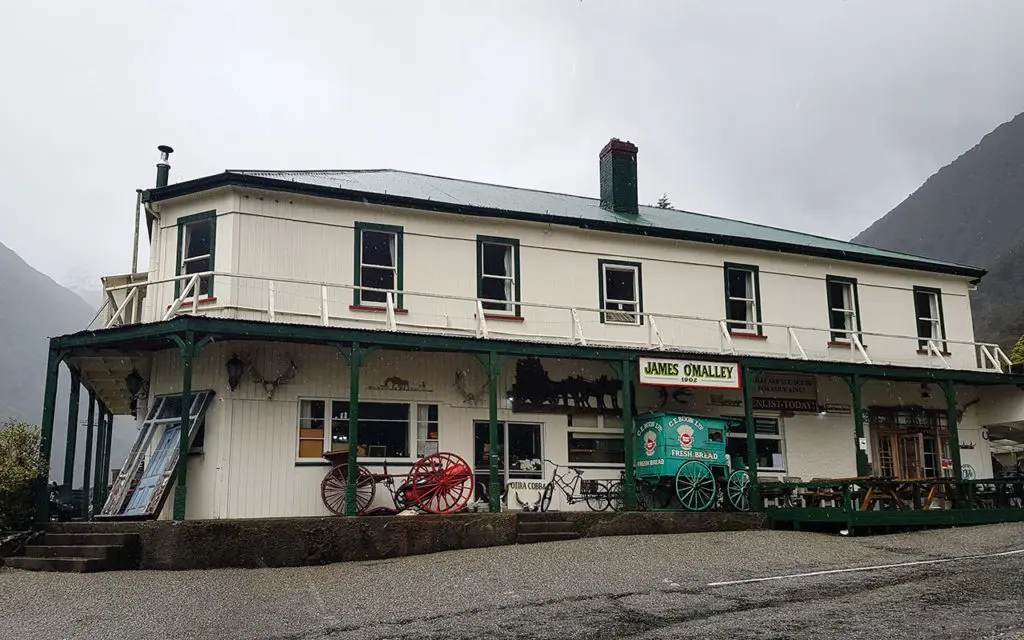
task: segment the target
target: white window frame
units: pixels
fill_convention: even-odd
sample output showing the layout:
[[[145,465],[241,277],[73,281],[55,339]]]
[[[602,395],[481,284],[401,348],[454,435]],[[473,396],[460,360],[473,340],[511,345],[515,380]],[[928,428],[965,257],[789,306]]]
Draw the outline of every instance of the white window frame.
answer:
[[[745,273],[746,287],[750,297],[740,297],[732,295],[731,289],[727,286],[726,308],[726,318],[730,333],[748,334],[755,335],[760,333],[760,326],[757,319],[757,292],[758,280],[754,269],[739,266],[727,265],[726,270],[727,283],[730,281],[727,273],[735,271]],[[729,313],[733,301],[745,302],[746,316],[743,320],[729,318]]]
[[[312,457],[299,457],[299,441],[304,440],[312,440],[312,438],[302,438],[299,434],[302,427],[302,402],[321,401],[325,403],[324,422],[324,434],[322,438],[322,451],[330,451],[332,432],[332,402],[349,402],[348,398],[312,397],[298,397],[296,405],[295,462],[306,463],[323,460],[322,456]],[[363,400],[360,404],[390,404],[409,405],[407,439],[410,452],[419,451],[419,407],[434,405],[438,407],[438,418],[435,424],[439,435],[441,420],[441,404],[436,402],[423,402],[396,400]],[[382,457],[358,456],[362,464],[377,464],[385,462],[414,462],[424,456],[411,455],[406,457]],[[439,439],[424,438],[423,442],[433,442],[439,446]],[[347,423],[347,415],[342,419]],[[429,420],[426,423],[429,429]]]
[[[642,325],[640,281],[640,266],[628,264],[620,264],[612,262],[601,262],[601,275],[603,287],[602,314],[604,324],[611,324],[631,326]],[[616,299],[609,298],[608,275],[609,271],[632,272],[634,295],[632,300]],[[611,305],[630,305],[634,306],[634,311],[627,311]],[[631,320],[618,319],[626,316],[632,316]]]
[[[915,325],[915,329],[918,334],[918,338],[923,341],[933,340],[937,345],[941,350],[942,346],[941,343],[945,341],[942,323],[942,315],[940,311],[940,306],[939,293],[934,291],[919,289],[914,289],[913,293],[914,297],[914,304],[916,320]],[[919,294],[928,296],[928,309],[930,316],[919,316],[917,309],[917,301],[916,299]],[[920,335],[920,321],[928,322],[931,328],[931,335],[927,336]]]
[[[777,421],[778,429],[778,435],[756,433],[756,423],[755,426],[755,440],[769,440],[780,441],[779,449],[782,456],[783,467],[763,467],[758,466],[758,473],[777,473],[786,474],[788,469],[788,456],[784,434],[784,420],[780,417],[768,415],[759,415],[755,414],[755,421],[757,418]],[[735,433],[726,428],[726,438],[734,438],[746,442],[746,433]],[[723,416],[724,420],[745,422],[744,416]]]
[[[364,269],[392,270],[393,274],[393,288],[382,290],[360,288],[360,306],[386,306],[385,302],[365,299],[367,294],[386,293],[390,291],[396,304],[398,299],[399,264],[403,257],[399,253],[398,233],[394,231],[371,228],[359,228],[360,251],[359,268],[359,277],[360,287],[366,287],[366,279],[364,275]],[[389,266],[369,263],[365,261],[366,254],[365,237],[367,233],[381,234],[389,237],[389,247],[391,252],[393,264]]]
[[[829,279],[827,283],[827,297],[832,285],[840,285],[842,289],[842,307],[833,306],[834,300],[827,300],[829,308],[828,320],[830,333],[830,340],[836,342],[852,343],[852,334],[858,334],[860,330],[857,312],[857,286],[855,282],[843,279]],[[835,327],[832,323],[832,315],[836,311],[844,314],[844,327]]]
[[[487,240],[480,240],[481,247],[479,268],[481,281],[489,279],[503,281],[503,290],[506,296],[505,300],[487,299],[482,299],[485,313],[492,314],[514,315],[517,302],[516,297],[516,285],[515,276],[517,267],[515,245],[510,243]],[[508,266],[509,274],[503,276],[492,274],[487,274],[485,255],[487,246],[494,246],[503,248],[507,253],[505,262]],[[487,308],[486,303],[494,304],[504,301],[504,308]]]

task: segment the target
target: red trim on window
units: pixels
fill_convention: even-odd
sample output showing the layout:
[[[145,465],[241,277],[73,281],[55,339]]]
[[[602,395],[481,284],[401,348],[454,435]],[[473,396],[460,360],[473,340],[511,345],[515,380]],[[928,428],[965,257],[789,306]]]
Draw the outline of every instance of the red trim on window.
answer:
[[[743,332],[731,332],[730,335],[733,338],[747,339],[756,340],[767,340],[767,336],[758,334],[747,333]]]
[[[348,310],[355,311],[362,311],[369,312],[386,313],[386,307],[381,307],[361,305],[350,305]],[[397,308],[393,311],[397,314],[407,314],[409,309],[403,309]]]
[[[848,349],[853,347],[852,342],[844,342],[830,341],[827,343],[827,347],[832,348],[844,348]],[[866,344],[861,346],[866,349],[867,348]]]
[[[215,297],[209,297],[207,298],[201,298],[197,303],[201,305],[215,303],[218,299]],[[179,306],[179,308],[184,307],[190,307],[194,304],[192,300],[187,300],[182,302]],[[166,309],[170,309],[172,305],[167,305]]]
[[[931,355],[932,352],[926,349],[918,349],[917,352],[920,355]],[[947,351],[940,351],[942,356],[951,356],[952,354]]]
[[[510,321],[508,322],[524,322],[525,318],[521,316],[516,316],[495,314],[488,314],[484,313],[484,320]],[[478,318],[477,314],[474,314],[474,319]]]

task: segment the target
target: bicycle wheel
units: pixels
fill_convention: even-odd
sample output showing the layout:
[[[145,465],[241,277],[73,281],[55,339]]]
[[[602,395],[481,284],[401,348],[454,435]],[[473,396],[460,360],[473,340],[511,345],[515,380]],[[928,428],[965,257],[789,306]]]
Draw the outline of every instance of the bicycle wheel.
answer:
[[[539,508],[541,512],[547,512],[550,506],[552,500],[554,487],[550,482],[545,488],[540,501]]]
[[[624,484],[620,481],[614,481],[609,484],[608,491],[609,507],[614,511],[618,512],[624,510]]]
[[[711,469],[704,463],[694,460],[690,460],[681,465],[676,473],[675,482],[676,493],[683,508],[692,511],[702,511],[708,509],[714,504],[717,493],[717,483]]]
[[[584,499],[588,507],[593,511],[604,511],[610,506],[609,495],[609,490],[607,485],[603,482],[595,482],[593,490],[584,494]]]

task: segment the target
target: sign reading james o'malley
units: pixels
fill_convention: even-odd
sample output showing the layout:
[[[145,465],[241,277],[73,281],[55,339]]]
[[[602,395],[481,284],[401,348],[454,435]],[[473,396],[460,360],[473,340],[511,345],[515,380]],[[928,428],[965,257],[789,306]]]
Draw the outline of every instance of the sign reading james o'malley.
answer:
[[[640,357],[639,362],[640,383],[645,385],[674,386],[719,389],[741,389],[741,383],[738,362],[719,362]]]

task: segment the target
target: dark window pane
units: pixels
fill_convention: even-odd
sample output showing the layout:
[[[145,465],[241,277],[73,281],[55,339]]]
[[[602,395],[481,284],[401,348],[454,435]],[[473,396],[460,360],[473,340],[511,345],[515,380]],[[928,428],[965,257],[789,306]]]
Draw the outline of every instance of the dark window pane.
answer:
[[[933,329],[933,325],[931,321],[927,320],[923,320],[919,318],[917,322],[917,328],[918,336],[922,338],[929,339],[937,337],[932,335]]]
[[[211,262],[210,258],[203,258],[194,260],[185,263],[184,267],[184,272],[186,275],[190,274],[206,272],[211,270]]]
[[[409,457],[408,441],[409,431],[407,422],[398,422],[367,420],[360,418],[358,438],[361,455],[372,457]]]
[[[623,270],[608,268],[606,271],[605,284],[606,286],[605,291],[606,299],[615,300],[635,300],[635,271],[631,269],[629,270]]]
[[[542,458],[541,441],[541,430],[539,425],[533,424],[522,424],[511,423],[507,424],[508,432],[508,445],[509,467],[511,472],[528,471],[539,471],[539,462]]]
[[[362,249],[361,258],[362,264],[376,265],[392,267],[396,266],[396,256],[392,256],[395,245],[395,237],[394,233],[362,230]]]
[[[586,434],[576,434],[570,432],[568,436],[568,446],[569,452],[568,459],[569,463],[624,463],[624,440],[620,438],[596,437]]]
[[[378,289],[395,290],[395,272],[390,269],[384,269],[373,267],[363,267],[361,271],[361,286]],[[375,291],[361,290],[361,300],[384,303],[386,300],[386,291]]]
[[[188,224],[185,231],[187,245],[182,258],[187,258],[210,254],[213,220],[196,223]]]
[[[169,396],[165,398],[160,410],[159,418],[162,419],[180,417],[182,412],[182,405],[181,396]]]
[[[427,405],[427,420],[431,422],[438,422],[438,405],[432,405]]]
[[[918,318],[929,317],[930,313],[930,300],[931,294],[924,292],[918,291],[914,293],[915,313]]]
[[[482,470],[484,479],[488,477],[489,463],[489,423],[485,422],[476,422],[474,425],[474,468],[479,476]],[[504,440],[504,423],[498,423],[498,430],[496,448],[499,452],[503,446],[501,444]],[[504,470],[504,456],[499,455],[498,460],[499,470]]]
[[[389,420],[395,420],[404,421],[408,426],[409,412],[409,405],[396,403],[359,403],[359,413],[360,423],[364,419]]]
[[[508,289],[507,280],[485,277],[482,281],[482,298],[490,300],[510,300]],[[484,309],[507,309],[509,305],[493,302],[483,302]]]
[[[843,294],[846,285],[844,283],[836,282],[829,282],[827,287],[828,295],[828,304],[830,308],[843,308],[844,299]]]
[[[840,330],[846,329],[846,320],[847,316],[845,312],[839,311],[830,311],[830,328]]]
[[[779,435],[779,424],[778,420],[770,418],[762,418],[754,417],[755,435]],[[729,433],[737,433],[746,434],[745,420],[737,418],[728,420],[727,426]]]
[[[781,441],[772,439],[756,439],[756,448],[758,460],[757,468],[773,468],[774,454],[781,454]],[[742,460],[745,465],[748,460],[746,440],[742,438],[727,438],[726,451],[735,467],[738,461]]]
[[[483,261],[483,274],[487,275],[512,276],[511,264],[512,256],[512,247],[508,245],[491,244],[485,243],[482,245]]]
[[[740,321],[745,323],[751,320],[748,316],[748,303],[740,300],[729,300],[727,306],[727,318],[730,320]],[[732,328],[745,328],[744,324],[729,325]]]
[[[747,290],[749,272],[737,269],[730,269],[728,273],[728,296],[738,298],[752,298],[751,292]]]

